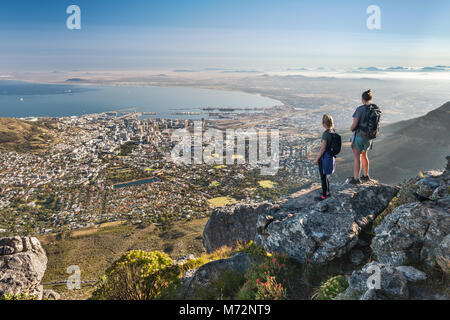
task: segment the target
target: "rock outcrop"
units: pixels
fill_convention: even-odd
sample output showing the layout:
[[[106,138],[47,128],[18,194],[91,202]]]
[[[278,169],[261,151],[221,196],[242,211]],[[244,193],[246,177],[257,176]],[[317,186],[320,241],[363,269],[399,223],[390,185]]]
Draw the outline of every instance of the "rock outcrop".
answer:
[[[445,248],[445,238],[450,232],[450,197],[446,197],[435,202],[415,203],[407,204],[397,208],[389,215],[382,222],[375,230],[376,235],[372,241],[371,247],[373,251],[377,256],[380,262],[398,266],[411,263],[424,262],[431,266],[435,264],[437,250],[441,247]],[[439,249],[441,259],[446,250]]]
[[[38,299],[42,299],[43,295],[43,289],[40,284],[45,272],[47,264],[47,256],[38,239],[31,237],[13,237],[9,238],[0,238],[0,296],[7,294],[15,295],[24,294],[34,296]]]
[[[450,234],[448,234],[434,251],[435,257],[436,262],[445,273],[450,274]]]
[[[238,242],[248,242],[255,239],[256,231],[256,223],[259,215],[272,206],[270,203],[263,203],[261,204],[243,204],[227,207],[218,208],[213,210],[212,214],[203,231],[203,244],[207,252],[210,253],[224,246],[231,246]]]
[[[254,261],[247,253],[238,253],[229,259],[222,259],[210,262],[197,269],[189,270],[184,276],[182,280],[184,296],[185,299],[191,299],[196,297],[199,290],[206,290],[210,289],[215,281],[225,272],[238,273],[242,274],[246,273]]]
[[[347,253],[358,243],[359,235],[388,205],[399,190],[395,187],[370,182],[360,185],[340,184],[332,186],[332,196],[326,200],[318,203],[313,200],[316,195],[317,191],[304,194],[296,199],[292,199],[281,205],[278,210],[271,209],[259,216],[257,224],[257,233],[255,242],[261,245],[269,252],[277,252],[289,255],[302,263],[309,263],[313,265],[324,264],[342,256]]]
[[[349,287],[342,293],[338,295],[337,300],[405,300],[410,298],[410,290],[409,285],[426,280],[426,274],[412,267],[396,267],[376,262],[371,262],[363,267],[362,270],[358,270],[353,272],[349,280]]]
[[[60,300],[61,298],[60,294],[56,292],[53,290],[44,290],[43,293],[43,299],[46,300]]]
[[[419,194],[426,197],[430,197],[435,200],[431,201],[409,203],[399,207],[389,214],[375,230],[375,236],[372,241],[371,248],[381,262],[397,266],[407,264],[422,263],[433,266],[437,263],[444,272],[449,272],[450,260],[450,197],[449,193],[450,183],[450,170],[447,165],[447,170],[439,175],[435,173],[420,180],[416,184],[419,188]]]

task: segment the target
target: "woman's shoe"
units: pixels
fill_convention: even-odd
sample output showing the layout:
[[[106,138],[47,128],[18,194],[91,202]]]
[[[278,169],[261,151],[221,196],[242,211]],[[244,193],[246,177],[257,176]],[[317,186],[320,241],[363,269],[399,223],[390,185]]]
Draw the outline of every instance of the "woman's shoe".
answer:
[[[322,195],[318,197],[315,197],[314,200],[316,201],[320,201],[318,202],[326,200],[326,197]]]
[[[366,176],[363,175],[360,180],[363,183],[371,182],[374,183],[378,183],[378,181],[371,179],[368,175]]]
[[[353,177],[349,178],[348,178],[346,182],[349,184],[353,184],[356,185],[362,184],[361,183],[360,179],[356,179]]]

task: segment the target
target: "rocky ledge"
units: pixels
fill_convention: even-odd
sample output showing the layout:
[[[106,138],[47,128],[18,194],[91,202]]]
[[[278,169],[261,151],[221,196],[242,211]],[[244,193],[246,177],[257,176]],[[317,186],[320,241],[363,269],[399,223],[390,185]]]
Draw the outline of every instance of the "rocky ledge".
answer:
[[[52,292],[44,292],[41,282],[46,270],[47,264],[47,256],[38,239],[33,237],[16,237],[7,238],[0,238],[0,297],[4,295],[16,295],[23,294],[34,297],[39,300],[48,296],[57,297],[58,295]]]
[[[256,233],[256,225],[259,215],[263,213],[268,209],[272,208],[272,205],[268,203],[263,203],[261,204],[241,204],[230,207],[223,207],[215,209],[213,211],[210,218],[205,226],[203,233],[203,244],[207,252],[210,253],[224,246],[234,245],[237,242],[248,242],[255,239]]]
[[[362,247],[375,260],[348,274],[349,287],[337,299],[448,299],[448,289],[430,290],[425,282],[438,269],[447,277],[450,272],[450,157],[447,157],[447,168],[443,171],[429,171],[407,181],[401,185],[401,194],[398,187],[371,182],[359,185],[344,183],[332,185],[332,197],[320,202],[313,200],[320,194],[316,187],[302,191],[282,203],[272,204],[265,203],[248,205],[244,204],[215,210],[204,231],[204,243],[207,250],[212,251],[224,245],[232,245],[235,241],[246,242],[253,240],[269,252],[276,252],[288,255],[301,263],[319,266],[326,265],[332,261],[348,254],[354,267],[367,261],[365,254],[354,246]],[[374,238],[363,233],[381,213],[388,213],[374,230]],[[368,282],[373,280],[375,270],[380,276],[380,280],[376,287],[371,287]],[[398,207],[385,211],[388,206],[400,203]]]
[[[261,245],[269,252],[277,252],[286,254],[296,259],[302,263],[322,264],[342,256],[348,252],[357,244],[360,234],[388,205],[398,191],[396,187],[374,183],[369,183],[361,185],[352,185],[344,183],[332,186],[333,196],[318,204],[314,199],[318,195],[318,191],[314,188],[280,204],[263,204],[239,205],[215,210],[205,228],[203,235],[203,240],[206,250],[210,252],[225,245],[230,245],[237,241],[247,242],[252,240]]]
[[[317,192],[307,193],[298,198],[291,200],[280,206],[278,211],[260,215],[257,224],[257,234],[254,242],[262,245],[268,252],[277,252],[289,255],[302,263],[309,263],[313,265],[323,264],[340,257],[349,252],[358,242],[361,233],[388,205],[399,190],[395,187],[374,183],[368,183],[360,185],[354,185],[343,183],[332,186],[332,197],[318,203],[311,202]]]

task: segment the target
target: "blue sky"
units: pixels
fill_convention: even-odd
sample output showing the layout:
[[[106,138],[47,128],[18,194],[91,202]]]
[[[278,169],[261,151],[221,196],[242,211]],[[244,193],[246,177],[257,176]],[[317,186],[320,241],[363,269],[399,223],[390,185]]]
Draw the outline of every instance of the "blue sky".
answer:
[[[416,66],[450,65],[450,0],[423,1],[411,0],[343,0],[339,1],[325,0],[239,0],[218,1],[214,0],[168,0],[162,1],[140,0],[117,1],[85,0],[1,0],[0,5],[0,71],[52,70],[202,68],[215,67],[250,69],[292,68],[296,67],[393,66],[397,65]],[[71,3],[81,7],[82,30],[66,30],[66,9]],[[366,8],[373,4],[380,6],[382,29],[374,31],[366,29]]]

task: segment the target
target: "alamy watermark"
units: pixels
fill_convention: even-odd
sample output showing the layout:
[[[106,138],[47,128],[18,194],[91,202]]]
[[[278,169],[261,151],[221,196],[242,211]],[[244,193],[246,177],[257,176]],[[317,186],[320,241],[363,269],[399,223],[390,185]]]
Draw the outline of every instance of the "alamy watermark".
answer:
[[[381,288],[381,271],[380,267],[376,265],[372,265],[367,268],[366,272],[371,274],[368,278],[366,282],[368,289],[373,290],[380,290]]]
[[[66,22],[67,29],[72,30],[81,30],[81,8],[77,5],[71,5],[66,8],[66,13],[70,15],[67,19]],[[370,15],[366,21],[366,25],[369,30],[381,30],[381,8],[377,5],[370,5],[366,10],[366,14]]]
[[[377,5],[371,5],[367,8],[366,13],[371,16],[367,17],[366,25],[369,30],[381,30],[381,8]]]
[[[70,15],[67,19],[66,22],[67,29],[72,30],[80,30],[81,28],[81,10],[79,6],[77,5],[71,5],[67,7],[66,12],[66,13]]]
[[[279,155],[280,151],[279,140],[279,130],[275,129],[271,129],[269,134],[268,129],[260,129],[250,128],[245,130],[241,129],[234,130],[228,129],[224,131],[212,128],[204,130],[202,121],[194,121],[194,130],[193,135],[186,129],[177,129],[172,134],[172,142],[177,142],[171,152],[170,160],[176,164],[193,165],[207,164],[212,165],[214,164],[219,165],[225,164],[229,165],[240,164],[247,164],[252,168],[260,168],[262,175],[276,175],[279,169]]]
[[[67,274],[70,274],[66,282],[67,289],[70,290],[80,290],[81,288],[81,270],[79,266],[77,265],[71,265],[66,269]]]

